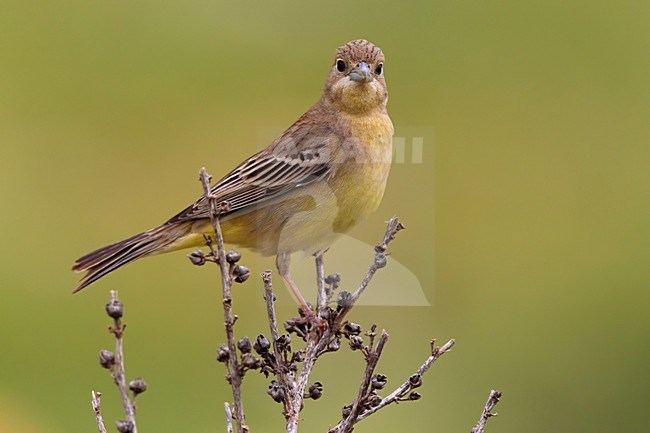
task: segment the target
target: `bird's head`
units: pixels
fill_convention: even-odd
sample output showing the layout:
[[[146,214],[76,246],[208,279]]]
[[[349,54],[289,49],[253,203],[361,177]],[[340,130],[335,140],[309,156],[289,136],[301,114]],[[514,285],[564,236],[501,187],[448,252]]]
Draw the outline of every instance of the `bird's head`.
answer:
[[[349,42],[338,48],[335,59],[325,85],[324,97],[338,109],[345,112],[354,113],[362,113],[380,109],[386,106],[388,96],[384,76],[384,56],[382,50],[367,40],[360,39]]]

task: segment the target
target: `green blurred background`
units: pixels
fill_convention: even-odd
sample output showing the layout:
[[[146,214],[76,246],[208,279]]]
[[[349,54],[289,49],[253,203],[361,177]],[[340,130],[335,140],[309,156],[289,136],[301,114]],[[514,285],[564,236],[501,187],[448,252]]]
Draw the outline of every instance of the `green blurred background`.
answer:
[[[110,289],[119,289],[126,306],[128,375],[145,377],[151,389],[138,400],[140,432],[223,432],[222,402],[228,398],[222,366],[214,361],[214,348],[223,340],[215,269],[191,267],[181,253],[142,261],[117,272],[78,295],[70,295],[78,277],[68,270],[76,256],[160,223],[200,195],[197,173],[201,166],[221,174],[266,143],[317,100],[337,45],[364,36],[384,48],[390,97],[389,110],[398,131],[424,131],[423,163],[410,163],[408,135],[406,163],[395,164],[383,204],[351,237],[370,245],[383,233],[383,222],[397,213],[408,227],[391,248],[393,257],[416,275],[432,307],[361,307],[351,317],[365,326],[377,323],[392,335],[378,371],[389,375],[389,389],[408,376],[426,356],[429,338],[457,338],[457,347],[426,376],[422,401],[386,409],[358,426],[358,432],[437,432],[470,431],[492,386],[505,393],[489,431],[513,432],[640,431],[647,429],[650,275],[650,7],[648,1],[468,1],[280,3],[119,1],[0,2],[0,184],[2,211],[0,266],[0,432],[87,432],[96,430],[89,405],[90,389],[103,390],[106,421],[121,417],[115,387],[97,363],[97,350],[112,346],[103,309]],[[323,359],[313,377],[325,383],[325,397],[305,406],[303,431],[326,431],[354,395],[363,365],[358,354],[345,350]],[[266,379],[251,373],[245,383],[247,418],[253,432],[282,432],[281,408],[266,395]],[[237,288],[238,332],[252,337],[266,329],[258,281]],[[246,252],[244,260],[257,273],[272,264]],[[282,288],[280,316],[288,318],[295,310]],[[344,259],[347,249],[335,246],[330,253]],[[342,275],[344,286],[351,287],[358,277]]]

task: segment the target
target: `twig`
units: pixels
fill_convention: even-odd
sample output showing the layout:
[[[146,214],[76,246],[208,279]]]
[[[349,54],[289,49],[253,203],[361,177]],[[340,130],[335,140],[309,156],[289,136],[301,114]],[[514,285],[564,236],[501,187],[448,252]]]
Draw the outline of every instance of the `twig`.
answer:
[[[228,269],[223,238],[219,222],[219,215],[221,212],[220,206],[227,208],[227,204],[217,202],[217,198],[212,194],[210,186],[211,176],[206,172],[205,168],[201,168],[200,173],[200,180],[203,186],[205,199],[209,206],[211,222],[214,230],[217,248],[215,260],[216,258],[221,271],[222,293],[225,326],[229,351],[229,360],[227,364],[227,369],[228,379],[231,385],[234,403],[233,403],[234,415],[238,433],[243,433],[249,429],[244,424],[244,416],[241,389],[242,378],[238,361],[234,333],[233,329],[236,318],[232,311],[231,284],[232,282],[230,273]]]
[[[262,273],[261,276],[264,284],[265,292],[264,298],[267,305],[267,314],[269,321],[269,326],[276,358],[280,357],[280,352],[277,346],[277,342],[279,335],[274,305],[275,297],[273,293],[272,282],[272,272],[268,270]]]
[[[337,338],[345,316],[350,311],[372,279],[375,273],[386,265],[387,258],[385,252],[389,243],[393,240],[397,232],[404,228],[395,215],[387,224],[386,232],[382,240],[375,248],[375,258],[357,290],[346,299],[344,305],[340,305],[336,317],[324,329],[319,326],[313,327],[307,338],[307,342],[304,352],[304,359],[297,378],[292,387],[288,389],[290,395],[289,399],[291,404],[288,411],[285,411],[287,433],[294,433],[298,431],[299,415],[303,405],[303,396],[308,384],[311,373],[318,357],[327,352],[327,346]],[[326,309],[326,301],[327,297],[324,286],[324,268],[322,256],[316,258],[318,297],[317,313],[320,318]]]
[[[492,413],[492,411],[499,401],[502,395],[502,393],[496,390],[491,390],[487,401],[480,417],[475,427],[471,431],[471,433],[484,433],[484,429],[488,419],[491,417],[499,415],[496,413]]]
[[[353,294],[347,293],[347,298],[339,301],[338,311],[335,318],[314,347],[314,349],[317,357],[324,353],[327,346],[335,338],[341,327],[344,319],[356,303],[378,270],[386,266],[387,260],[386,250],[389,244],[395,237],[398,232],[406,227],[398,220],[397,216],[393,216],[387,223],[387,227],[382,241],[375,246],[375,257],[366,274]],[[317,262],[317,273],[324,274],[324,271],[319,271]],[[343,291],[339,296],[344,295]]]
[[[275,298],[272,286],[272,272],[267,270],[261,274],[263,280],[265,291],[264,297],[266,302],[272,344],[274,352],[275,363],[274,372],[282,387],[285,391],[285,395],[283,399],[284,413],[288,414],[291,410],[290,394],[285,390],[293,389],[293,381],[288,368],[284,365],[282,355],[278,343],[279,335],[274,304]]]
[[[305,350],[305,357],[298,378],[289,390],[289,410],[285,413],[286,423],[286,433],[297,433],[300,414],[303,404],[304,396],[311,372],[318,356],[315,348],[318,340],[310,337],[314,334],[313,331],[308,339],[307,346]]]
[[[397,232],[405,228],[399,221],[397,217],[393,216],[387,223],[387,228],[383,240],[375,246],[375,259],[368,272],[355,292],[353,293],[352,298],[355,302],[359,298],[370,282],[377,270],[386,266],[387,258],[385,253],[389,243],[394,239]]]
[[[428,371],[433,363],[452,348],[456,341],[452,339],[440,347],[433,347],[431,355],[427,359],[413,375],[399,387],[389,395],[383,399],[376,407],[371,408],[359,416],[359,421],[364,419],[386,406],[392,403],[399,401],[404,397],[413,389],[420,386],[422,377],[425,372]],[[432,346],[435,341],[432,341]]]
[[[362,281],[357,288],[346,301],[337,318],[339,325],[350,310],[351,310],[367,287],[377,271],[387,265],[387,256],[386,251],[389,244],[395,237],[398,232],[406,227],[398,220],[397,216],[393,216],[388,222],[386,231],[383,240],[375,246],[375,255],[374,260]]]
[[[348,417],[341,421],[334,427],[328,433],[350,433],[355,424],[371,415],[384,407],[396,402],[408,400],[416,400],[420,398],[419,394],[410,391],[422,385],[422,375],[427,371],[436,360],[451,349],[455,342],[453,339],[441,347],[432,347],[432,353],[416,372],[406,381],[390,394],[375,405],[367,408],[366,410],[353,417],[355,409],[355,405],[359,402],[360,397],[356,398],[352,408],[352,411]],[[367,367],[366,374],[369,371]]]
[[[122,310],[122,306],[117,297],[117,291],[111,289],[110,294],[111,299],[107,307],[107,311],[114,321],[114,325],[109,328],[109,332],[113,333],[116,341],[115,358],[115,363],[111,371],[115,382],[119,389],[123,407],[125,414],[126,422],[132,425],[131,433],[137,433],[137,427],[135,417],[135,410],[134,405],[129,398],[127,385],[125,375],[123,347],[123,336],[126,325],[121,324]],[[112,306],[114,309],[114,315],[108,308]]]
[[[323,253],[319,253],[315,258],[316,269],[317,297],[317,305],[316,312],[319,317],[322,317],[325,309],[327,305],[327,294],[325,288],[325,282]]]
[[[93,410],[97,424],[99,432],[102,433],[107,433],[103,420],[101,413],[101,400],[100,402],[101,393],[93,390],[91,393],[92,398],[91,402]]]
[[[229,405],[228,402],[225,402],[224,405],[225,414],[226,418],[226,429],[227,433],[233,433],[232,424],[232,413]]]
[[[352,432],[353,428],[362,412],[363,408],[362,404],[365,403],[369,395],[369,390],[373,374],[382,352],[384,346],[388,339],[388,335],[384,329],[374,349],[369,354],[367,357],[367,364],[357,398],[354,401],[349,415],[339,424],[337,432],[348,433]]]

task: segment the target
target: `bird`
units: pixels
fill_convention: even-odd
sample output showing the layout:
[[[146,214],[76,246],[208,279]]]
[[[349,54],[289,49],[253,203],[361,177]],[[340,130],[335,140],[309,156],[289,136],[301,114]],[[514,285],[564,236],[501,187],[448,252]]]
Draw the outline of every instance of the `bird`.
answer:
[[[290,255],[297,252],[318,256],[328,249],[338,237],[366,218],[378,208],[384,194],[391,164],[394,127],[387,111],[388,96],[384,70],[385,58],[381,49],[367,40],[357,39],[338,47],[326,79],[322,95],[314,105],[267,147],[245,160],[212,186],[211,193],[218,202],[227,202],[227,208],[219,215],[224,241],[269,256],[276,256],[276,267],[286,286],[303,311],[311,311],[290,273]],[[210,217],[209,203],[204,196],[159,226],[86,254],[75,261],[72,270],[85,273],[74,290],[75,293],[122,266],[144,257],[205,245],[205,237],[214,235]]]

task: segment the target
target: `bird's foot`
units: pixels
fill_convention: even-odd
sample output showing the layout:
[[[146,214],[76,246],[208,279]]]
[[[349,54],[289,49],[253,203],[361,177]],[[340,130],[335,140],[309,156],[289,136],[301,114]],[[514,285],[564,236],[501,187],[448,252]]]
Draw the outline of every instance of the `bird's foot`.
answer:
[[[310,324],[313,328],[318,330],[323,331],[328,328],[328,324],[327,320],[321,317],[314,313],[310,306],[305,304],[300,306],[299,312],[301,317],[298,320],[306,324]]]

